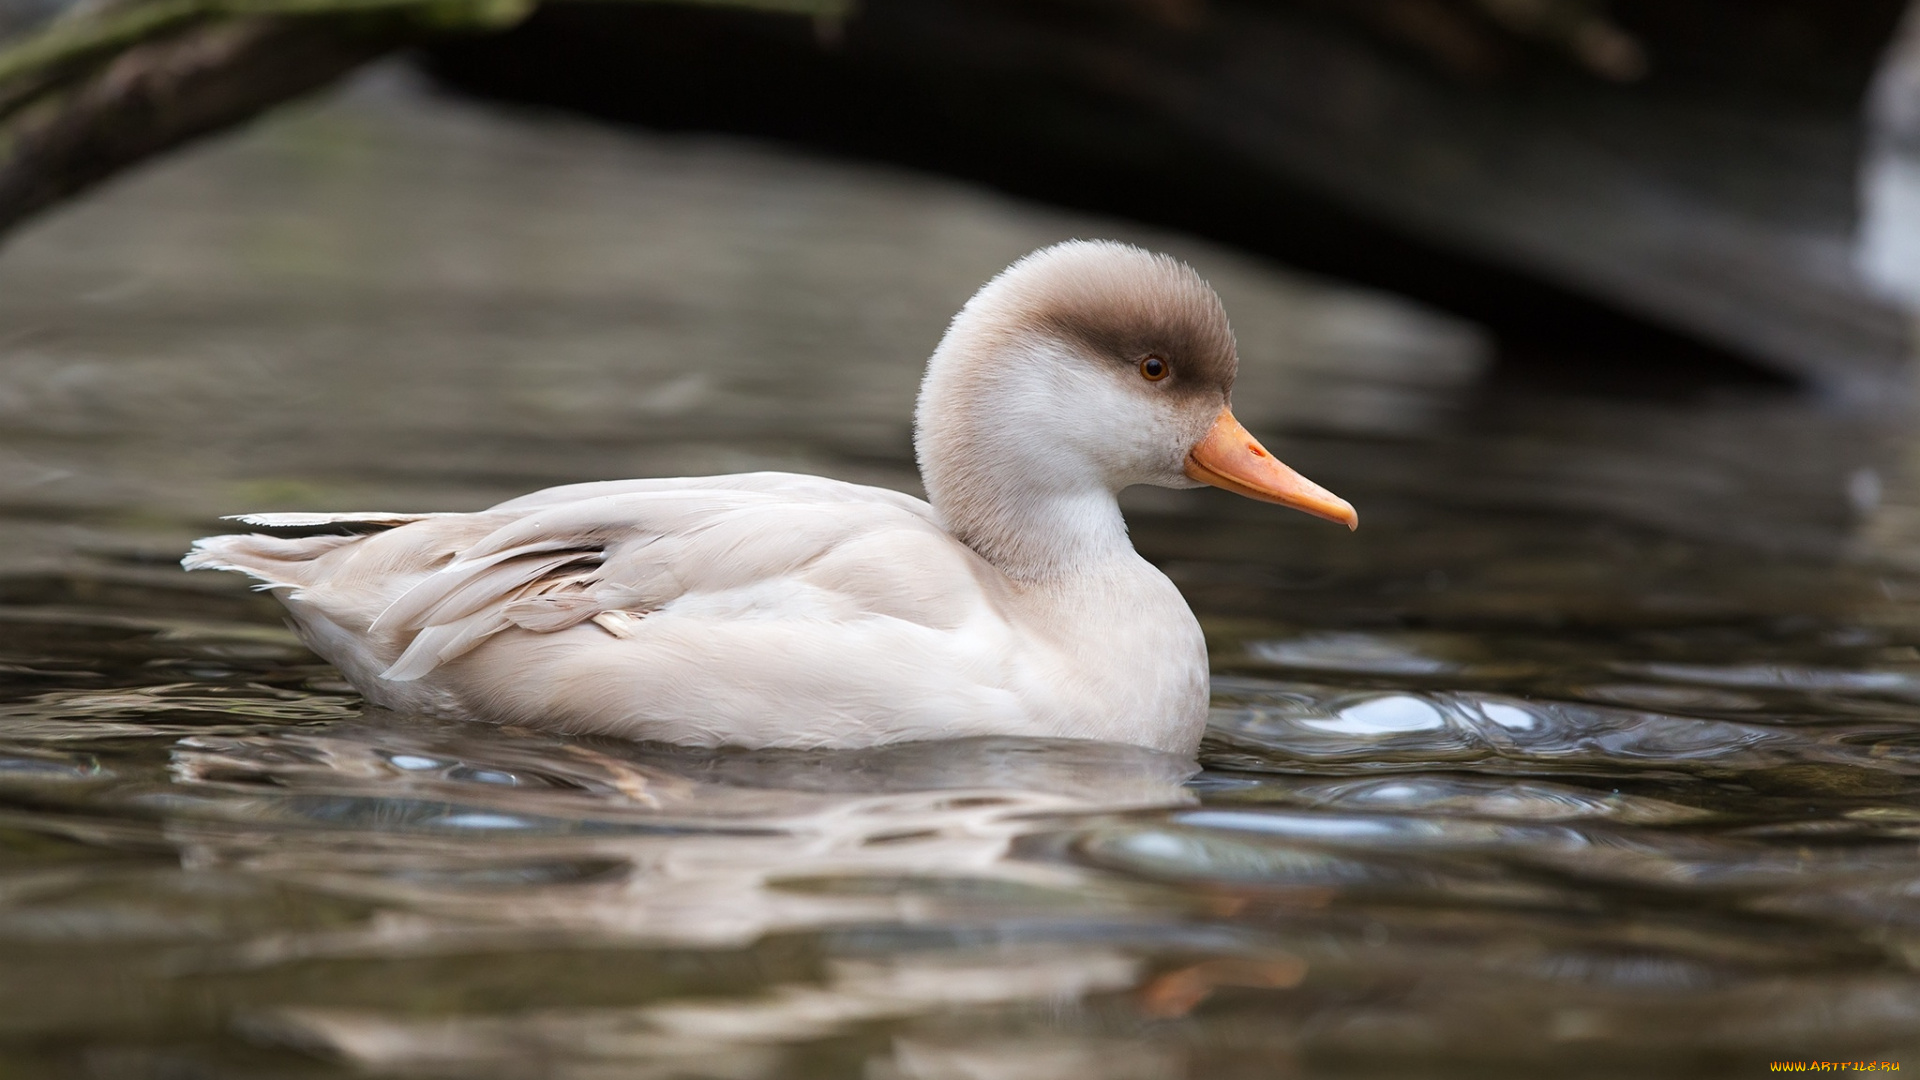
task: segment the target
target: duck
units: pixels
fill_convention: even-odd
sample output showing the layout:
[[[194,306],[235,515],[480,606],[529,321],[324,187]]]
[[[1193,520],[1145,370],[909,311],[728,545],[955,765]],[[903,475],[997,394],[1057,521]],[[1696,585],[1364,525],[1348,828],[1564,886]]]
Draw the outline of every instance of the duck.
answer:
[[[282,600],[296,634],[375,706],[395,711],[705,747],[852,749],[899,742],[1001,736],[1102,740],[1193,757],[1207,721],[1210,671],[1203,630],[1176,585],[1134,549],[1116,495],[1129,486],[1214,487],[1356,528],[1355,508],[1276,459],[1232,414],[1230,395],[1238,368],[1237,344],[1219,295],[1180,260],[1116,241],[1072,240],[1031,252],[988,281],[954,316],[926,366],[914,414],[914,449],[927,498],[815,476],[777,472],[588,482],[549,488],[475,512],[254,513],[229,517],[256,531],[198,539],[183,567],[241,572]]]

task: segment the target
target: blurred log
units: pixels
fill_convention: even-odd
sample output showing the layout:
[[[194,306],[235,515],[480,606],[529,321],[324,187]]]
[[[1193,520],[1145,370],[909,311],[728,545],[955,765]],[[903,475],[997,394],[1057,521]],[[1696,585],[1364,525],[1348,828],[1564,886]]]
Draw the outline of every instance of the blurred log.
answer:
[[[1517,33],[1489,14],[1514,0],[1132,0],[871,0],[833,38],[737,13],[591,6],[559,0],[507,34],[435,45],[429,65],[443,80],[476,93],[563,106],[666,129],[737,131],[947,172],[1027,195],[1187,229],[1306,268],[1411,295],[1489,326],[1511,368],[1558,367],[1578,380],[1636,387],[1674,375],[1720,379],[1767,372],[1858,399],[1879,400],[1908,364],[1907,320],[1858,282],[1852,252],[1862,90],[1899,14],[1901,0],[1619,0],[1611,6],[1614,60],[1581,60],[1578,28],[1541,40]]]
[[[273,105],[326,84],[408,40],[408,27],[391,21],[337,24],[270,18],[254,18],[215,23],[129,49],[53,101],[19,110],[5,130],[6,154],[0,161],[0,229],[109,177],[123,168],[195,137],[240,123]]]
[[[1028,195],[1195,231],[1305,268],[1406,294],[1480,322],[1495,333],[1506,369],[1642,390],[1652,383],[1785,379],[1870,401],[1906,370],[1908,321],[1857,281],[1852,244],[1862,91],[1903,0],[1029,0],[871,0],[849,17],[846,0],[710,0],[625,4],[553,0],[524,21],[532,0],[0,0],[0,231],[133,163],[321,86],[375,56],[419,42],[442,78],[473,91],[668,128],[739,131],[944,171]],[[64,15],[14,18],[25,4],[67,6]]]
[[[235,124],[332,82],[368,61],[431,37],[501,28],[525,18],[535,0],[133,0],[104,4],[68,4],[65,12],[32,12],[0,2],[0,137],[0,232],[141,160]],[[844,0],[704,0],[712,4],[827,19],[844,14]]]

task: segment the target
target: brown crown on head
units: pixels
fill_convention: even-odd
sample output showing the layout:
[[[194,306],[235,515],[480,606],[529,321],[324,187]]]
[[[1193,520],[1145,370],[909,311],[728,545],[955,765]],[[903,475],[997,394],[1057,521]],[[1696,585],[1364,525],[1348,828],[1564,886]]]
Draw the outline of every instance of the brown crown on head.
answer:
[[[1168,387],[1223,392],[1231,387],[1237,368],[1236,344],[1223,305],[1212,288],[1189,266],[1171,257],[1110,241],[1074,241],[1039,250],[1009,268],[1001,284],[1021,329],[1083,346],[1095,355],[1131,367],[1150,354],[1163,357],[1171,367]]]

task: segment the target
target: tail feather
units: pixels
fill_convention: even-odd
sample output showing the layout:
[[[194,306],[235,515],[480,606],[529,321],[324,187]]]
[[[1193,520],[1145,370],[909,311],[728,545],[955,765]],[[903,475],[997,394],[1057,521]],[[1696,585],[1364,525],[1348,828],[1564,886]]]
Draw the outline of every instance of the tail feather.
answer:
[[[228,515],[223,519],[263,528],[282,529],[299,529],[329,526],[366,526],[374,528],[388,528],[413,522],[452,515],[436,512],[418,513],[363,512],[314,513],[295,512]]]
[[[215,536],[196,540],[181,564],[187,570],[209,569],[241,572],[260,580],[259,589],[298,588],[311,584],[306,572],[312,562],[329,552],[363,538],[369,532],[382,531],[420,520],[449,516],[443,513],[351,512],[339,513],[293,513],[234,514],[223,518],[260,528],[296,532],[324,528],[327,532],[297,536],[276,536],[258,533]]]
[[[205,569],[241,572],[257,579],[259,589],[300,588],[311,584],[306,572],[314,560],[337,548],[364,539],[359,535],[332,535],[286,538],[257,534],[235,534],[203,538],[194,542],[190,551],[182,560],[182,566],[189,571]]]

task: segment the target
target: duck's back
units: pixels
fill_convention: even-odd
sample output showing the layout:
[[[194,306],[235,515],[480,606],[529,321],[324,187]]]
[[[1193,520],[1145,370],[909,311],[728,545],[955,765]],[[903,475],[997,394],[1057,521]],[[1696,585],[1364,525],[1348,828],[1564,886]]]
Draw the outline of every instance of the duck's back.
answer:
[[[324,535],[233,535],[200,540],[185,565],[246,572],[280,594],[305,640],[377,704],[398,709],[706,744],[852,746],[901,739],[1026,732],[1048,725],[1050,663],[1043,645],[1022,632],[1006,579],[941,528],[928,504],[898,493],[806,476],[760,473],[721,477],[606,482],[548,489],[472,514],[283,514],[240,518],[260,528]]]

